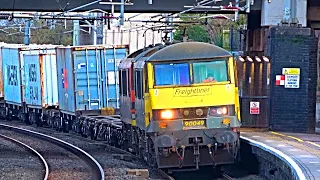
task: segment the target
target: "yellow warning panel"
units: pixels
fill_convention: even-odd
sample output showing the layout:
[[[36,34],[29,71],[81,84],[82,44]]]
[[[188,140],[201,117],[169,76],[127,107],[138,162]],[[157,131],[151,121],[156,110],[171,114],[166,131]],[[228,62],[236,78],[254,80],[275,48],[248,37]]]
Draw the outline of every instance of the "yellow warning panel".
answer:
[[[282,74],[285,75],[300,75],[300,68],[282,68]]]
[[[102,108],[101,111],[101,115],[106,115],[104,116],[113,115],[115,114],[115,109],[111,107],[107,107],[109,108]]]

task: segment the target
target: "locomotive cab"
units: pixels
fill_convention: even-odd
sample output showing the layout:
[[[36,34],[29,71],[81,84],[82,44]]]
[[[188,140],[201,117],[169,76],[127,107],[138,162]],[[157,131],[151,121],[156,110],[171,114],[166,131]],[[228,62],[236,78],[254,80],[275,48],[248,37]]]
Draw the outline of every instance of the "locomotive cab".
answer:
[[[232,127],[237,128],[239,124],[239,104],[237,104],[237,90],[234,73],[233,69],[233,58],[229,57],[221,58],[203,60],[199,59],[177,62],[149,63],[149,74],[155,78],[150,79],[149,84],[153,84],[153,87],[149,87],[152,95],[153,120],[160,121],[164,121],[158,126],[162,129],[166,129],[167,124],[172,122],[168,120],[174,120],[183,119],[183,130],[194,129],[203,129],[212,127],[219,128],[224,128],[228,123]],[[213,125],[203,119],[215,118]]]
[[[201,166],[231,164],[237,160],[240,145],[239,141],[240,115],[238,92],[236,80],[235,64],[231,53],[219,47],[210,44],[197,42],[185,42],[162,47],[148,53],[142,58],[136,59],[134,63],[132,78],[134,78],[134,107],[135,114],[134,118],[136,129],[129,130],[137,134],[133,142],[144,141],[149,148],[149,142],[153,146],[152,150],[148,149],[147,152],[154,151],[156,163],[159,168],[170,168],[193,167],[197,169]],[[143,136],[147,138],[138,138]]]

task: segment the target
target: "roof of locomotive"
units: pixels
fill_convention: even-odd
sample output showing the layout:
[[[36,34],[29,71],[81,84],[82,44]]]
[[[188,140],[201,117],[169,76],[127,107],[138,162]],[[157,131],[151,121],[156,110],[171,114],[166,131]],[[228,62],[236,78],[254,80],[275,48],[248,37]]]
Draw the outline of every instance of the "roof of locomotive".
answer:
[[[142,61],[143,60],[147,57],[148,57],[148,54],[151,53],[156,50],[160,47],[161,47],[161,44],[157,44],[155,45],[151,45],[138,50],[130,54],[125,58],[122,60],[121,61],[119,65],[119,69],[125,69],[130,68],[132,62],[137,63],[138,61]],[[139,67],[136,63],[135,65],[135,67]],[[138,64],[140,65],[139,62]]]
[[[135,58],[134,57],[133,63],[134,61],[134,68],[143,68],[143,67],[145,63],[146,59],[148,59],[148,57],[155,53],[160,49],[164,47],[165,47],[165,45],[159,44],[157,45],[156,45],[152,47],[145,51]]]
[[[201,42],[181,42],[183,43],[179,43],[167,46],[168,47],[163,48],[156,52],[147,59],[147,61],[161,61],[176,60],[197,59],[205,59],[223,57],[228,57],[232,56],[232,54],[226,50],[215,45],[210,44]]]

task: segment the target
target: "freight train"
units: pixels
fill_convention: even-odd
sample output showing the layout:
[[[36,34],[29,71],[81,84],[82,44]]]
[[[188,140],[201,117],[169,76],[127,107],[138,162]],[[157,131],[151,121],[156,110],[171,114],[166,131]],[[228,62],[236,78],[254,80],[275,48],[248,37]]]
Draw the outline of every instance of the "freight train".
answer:
[[[119,95],[118,82],[116,82],[119,61],[128,55],[128,46],[76,46],[70,47],[50,45],[21,45],[3,44],[1,48],[1,76],[3,84],[0,84],[0,94],[2,101],[1,115],[9,120],[13,117],[16,117],[22,121],[31,124],[35,124],[39,126],[46,124],[63,131],[68,132],[75,120],[80,115],[101,114],[101,110],[110,107],[119,108]]]
[[[152,166],[160,168],[198,168],[202,166],[217,166],[233,163],[238,160],[240,146],[239,139],[241,122],[235,62],[233,57],[228,51],[211,44],[196,42],[182,42],[184,43],[151,45],[128,55],[128,46],[69,46],[37,45],[30,46],[20,45],[1,45],[1,77],[4,83],[0,85],[0,94],[2,98],[0,110],[2,117],[9,120],[15,117],[29,124],[35,124],[39,126],[49,126],[65,132],[72,130],[85,137],[89,136],[93,139],[106,141],[110,144],[131,152],[142,158]]]

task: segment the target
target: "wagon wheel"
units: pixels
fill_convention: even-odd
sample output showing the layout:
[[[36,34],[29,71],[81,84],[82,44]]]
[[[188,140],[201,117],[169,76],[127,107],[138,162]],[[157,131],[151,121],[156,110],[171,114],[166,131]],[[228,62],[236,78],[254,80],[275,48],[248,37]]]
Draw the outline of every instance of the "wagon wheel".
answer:
[[[6,118],[7,121],[12,121],[12,116],[13,114],[11,110],[7,107],[6,108],[7,113]]]
[[[28,114],[22,112],[24,111],[20,110],[19,109],[18,116],[19,120],[22,122],[27,123],[28,119]]]
[[[99,134],[98,135],[99,131],[99,127],[100,129],[99,125],[95,124],[92,130],[93,132],[91,138],[93,140],[97,140],[97,138]]]
[[[42,119],[43,119],[40,114],[36,113],[36,123],[38,127],[42,127],[43,125]]]
[[[48,126],[51,128],[52,127],[52,123],[51,120],[52,122],[52,117],[49,116],[46,121]]]
[[[18,112],[18,115],[19,121],[24,122],[25,122],[23,115],[23,112],[21,108]]]
[[[155,150],[153,142],[151,138],[148,138],[147,141],[147,146],[148,150],[147,155],[147,162],[150,167],[156,167],[157,165],[157,161],[156,157]]]
[[[108,144],[110,145],[110,135],[111,131],[110,133],[110,127],[107,127],[105,130],[104,135],[104,139],[107,143]]]
[[[70,121],[67,120],[63,121],[62,131],[65,133],[68,133],[69,131],[69,122]]]
[[[128,128],[125,123],[123,123],[121,133],[120,131],[121,139],[121,145],[124,150],[128,151],[129,149],[129,143],[130,143],[129,139],[130,137],[128,136],[129,132],[128,134],[128,129],[126,128]]]
[[[33,114],[35,113],[29,113],[28,122],[29,125],[33,125],[34,123],[33,118]]]

